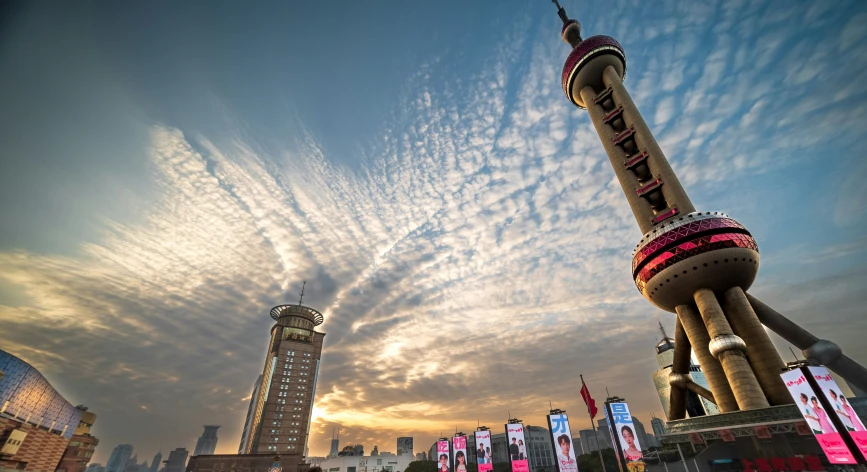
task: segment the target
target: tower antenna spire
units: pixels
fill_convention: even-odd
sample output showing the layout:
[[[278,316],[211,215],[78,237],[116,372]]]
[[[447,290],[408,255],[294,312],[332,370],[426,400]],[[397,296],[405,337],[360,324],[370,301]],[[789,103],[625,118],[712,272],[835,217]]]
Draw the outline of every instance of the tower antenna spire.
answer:
[[[573,48],[582,42],[580,23],[577,20],[569,18],[564,8],[560,5],[558,0],[552,0],[552,1],[558,9],[557,13],[563,24],[563,28],[561,32],[561,36],[564,41],[570,44]]]
[[[552,0],[552,1],[558,9],[557,13],[560,18],[563,22],[565,25],[569,20],[568,16],[566,13],[563,7],[560,5],[558,0]]]
[[[304,290],[306,286],[306,280],[303,282],[301,294],[300,292],[299,307],[302,303],[304,294]]]
[[[656,320],[659,324],[659,330],[662,334],[662,339],[668,339],[668,333],[665,332],[665,326],[662,326],[662,320],[660,320],[657,316]]]

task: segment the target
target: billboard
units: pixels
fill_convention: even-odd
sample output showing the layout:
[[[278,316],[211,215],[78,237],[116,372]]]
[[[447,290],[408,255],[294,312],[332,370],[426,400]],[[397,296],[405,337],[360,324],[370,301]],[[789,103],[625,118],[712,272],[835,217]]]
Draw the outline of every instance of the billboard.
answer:
[[[815,392],[802,371],[798,368],[790,371],[782,373],[781,376],[795,403],[816,438],[829,461],[834,464],[855,464],[856,460],[849,450],[840,434],[833,425]]]
[[[400,456],[413,455],[413,437],[398,437],[397,440],[397,455]]]
[[[607,421],[613,437],[619,447],[616,447],[622,461],[625,462],[627,468],[630,472],[637,471],[643,471],[645,467],[641,448],[627,403],[623,402],[617,403],[609,403],[606,409],[606,415],[611,414]]]
[[[507,449],[512,472],[529,472],[529,465],[526,448],[523,423],[509,423],[505,425],[506,431]]]
[[[453,437],[452,442],[452,448],[453,458],[452,463],[454,472],[467,472],[467,451],[466,449],[467,445],[466,436],[461,435]]]
[[[491,445],[491,435],[490,431],[477,431],[474,433],[475,439],[475,451],[476,461],[478,465],[478,472],[489,472],[493,470],[493,463]]]
[[[451,472],[451,469],[449,460],[450,450],[449,445],[449,441],[445,440],[438,440],[437,443],[437,455],[435,460],[437,461],[438,472]]]
[[[578,472],[578,468],[574,448],[572,442],[572,437],[567,415],[563,413],[559,414],[551,414],[547,416],[549,429],[556,458],[556,464],[558,472]]]
[[[808,369],[831,408],[854,441],[858,449],[864,458],[867,459],[867,432],[863,423],[850,405],[831,375],[830,371],[827,368],[819,366],[810,366]]]

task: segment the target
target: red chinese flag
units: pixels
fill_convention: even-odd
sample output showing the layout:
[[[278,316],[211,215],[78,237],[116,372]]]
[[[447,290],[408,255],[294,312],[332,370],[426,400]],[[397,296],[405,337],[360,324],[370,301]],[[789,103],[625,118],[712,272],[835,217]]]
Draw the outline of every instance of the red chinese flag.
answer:
[[[598,410],[595,404],[595,400],[591,396],[589,390],[582,380],[582,387],[580,393],[587,407],[592,420],[597,414]]]

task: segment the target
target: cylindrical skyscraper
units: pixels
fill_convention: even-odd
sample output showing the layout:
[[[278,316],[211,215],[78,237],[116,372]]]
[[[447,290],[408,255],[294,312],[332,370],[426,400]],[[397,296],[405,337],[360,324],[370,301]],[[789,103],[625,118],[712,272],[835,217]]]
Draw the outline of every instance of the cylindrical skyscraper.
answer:
[[[758,246],[748,230],[734,219],[717,212],[697,212],[623,84],[626,68],[625,52],[616,39],[606,36],[581,37],[580,25],[560,8],[558,12],[564,24],[561,36],[573,49],[566,60],[562,74],[562,90],[573,104],[588,111],[643,236],[635,250],[632,263],[633,278],[638,289],[649,302],[666,311],[678,313],[678,331],[689,340],[675,345],[675,359],[688,359],[688,355],[678,351],[693,348],[721,412],[791,403],[791,399],[780,377],[784,365],[764,328],[763,323],[803,350],[806,357],[827,365],[857,385],[867,383],[867,370],[842,354],[836,344],[813,337],[790,321],[746,294],[756,277],[759,265]],[[671,402],[682,402],[688,385],[688,362],[675,362],[671,376]],[[684,405],[671,405],[672,419],[684,418]]]

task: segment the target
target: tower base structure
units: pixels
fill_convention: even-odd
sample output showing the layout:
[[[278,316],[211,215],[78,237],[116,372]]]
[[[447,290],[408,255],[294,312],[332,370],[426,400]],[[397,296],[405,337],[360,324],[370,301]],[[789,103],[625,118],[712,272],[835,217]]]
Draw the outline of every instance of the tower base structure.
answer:
[[[695,450],[694,463],[703,470],[725,471],[730,470],[762,470],[762,465],[766,463],[774,470],[840,470],[828,462],[818,442],[808,428],[796,405],[784,405],[671,421],[666,424],[666,432],[658,437],[664,448],[668,445],[679,445],[682,449]],[[852,398],[848,400],[861,419],[867,419],[867,398]],[[785,463],[784,469],[778,466]]]

